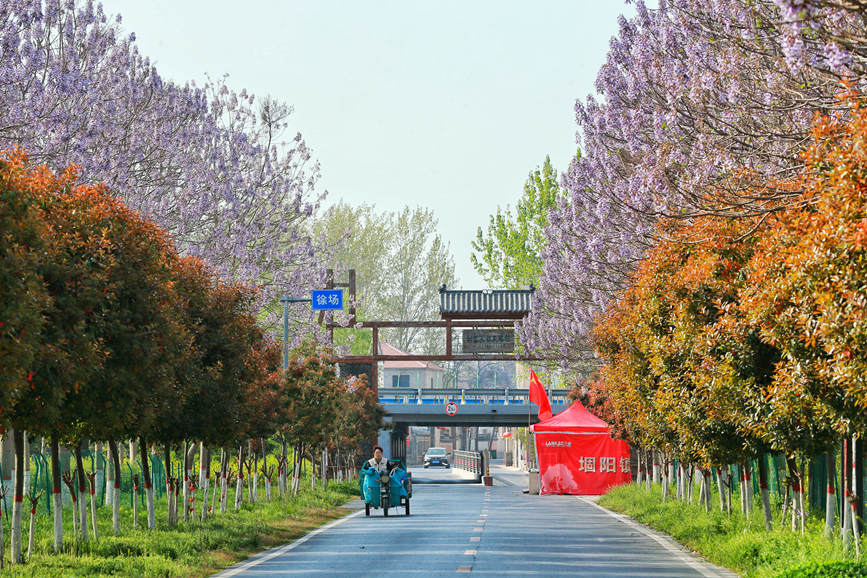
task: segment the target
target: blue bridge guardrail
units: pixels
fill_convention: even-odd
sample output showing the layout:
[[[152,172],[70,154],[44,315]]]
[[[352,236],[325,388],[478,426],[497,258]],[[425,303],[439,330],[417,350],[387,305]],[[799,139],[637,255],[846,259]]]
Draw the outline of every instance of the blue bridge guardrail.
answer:
[[[461,405],[476,404],[523,405],[529,403],[529,389],[493,388],[476,389],[470,388],[436,388],[380,387],[378,391],[380,403],[397,404],[443,404],[451,402]],[[571,403],[568,397],[570,390],[564,389],[554,389],[548,391],[548,397],[552,407],[559,404],[567,405]]]

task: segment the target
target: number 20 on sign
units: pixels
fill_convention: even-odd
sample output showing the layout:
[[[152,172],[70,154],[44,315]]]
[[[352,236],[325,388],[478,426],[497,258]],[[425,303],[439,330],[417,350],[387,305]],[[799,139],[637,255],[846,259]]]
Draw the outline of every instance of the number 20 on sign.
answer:
[[[446,403],[445,410],[447,414],[447,415],[452,416],[456,415],[458,411],[458,407],[456,403],[452,402]]]

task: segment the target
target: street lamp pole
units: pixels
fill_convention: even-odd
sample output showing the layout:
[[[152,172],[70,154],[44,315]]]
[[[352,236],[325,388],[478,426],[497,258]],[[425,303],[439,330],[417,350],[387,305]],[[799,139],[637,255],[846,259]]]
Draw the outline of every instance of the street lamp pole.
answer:
[[[283,305],[283,368],[284,370],[288,369],[289,352],[288,339],[288,309],[290,303],[311,302],[311,298],[302,298],[290,297],[285,294],[281,297],[280,301]]]

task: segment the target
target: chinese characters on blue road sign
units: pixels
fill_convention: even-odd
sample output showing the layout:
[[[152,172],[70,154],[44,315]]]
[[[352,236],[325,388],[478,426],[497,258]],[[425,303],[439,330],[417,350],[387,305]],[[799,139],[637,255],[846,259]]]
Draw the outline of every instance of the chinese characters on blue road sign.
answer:
[[[343,309],[343,294],[342,290],[312,290],[312,310],[339,310]]]

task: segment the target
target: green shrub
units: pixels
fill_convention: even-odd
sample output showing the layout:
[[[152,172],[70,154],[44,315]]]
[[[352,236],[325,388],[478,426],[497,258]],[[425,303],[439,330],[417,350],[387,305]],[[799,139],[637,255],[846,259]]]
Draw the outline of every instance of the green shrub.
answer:
[[[852,578],[867,577],[867,564],[862,562],[850,561],[838,561],[829,563],[817,563],[815,562],[786,571],[779,575],[782,578]]]

